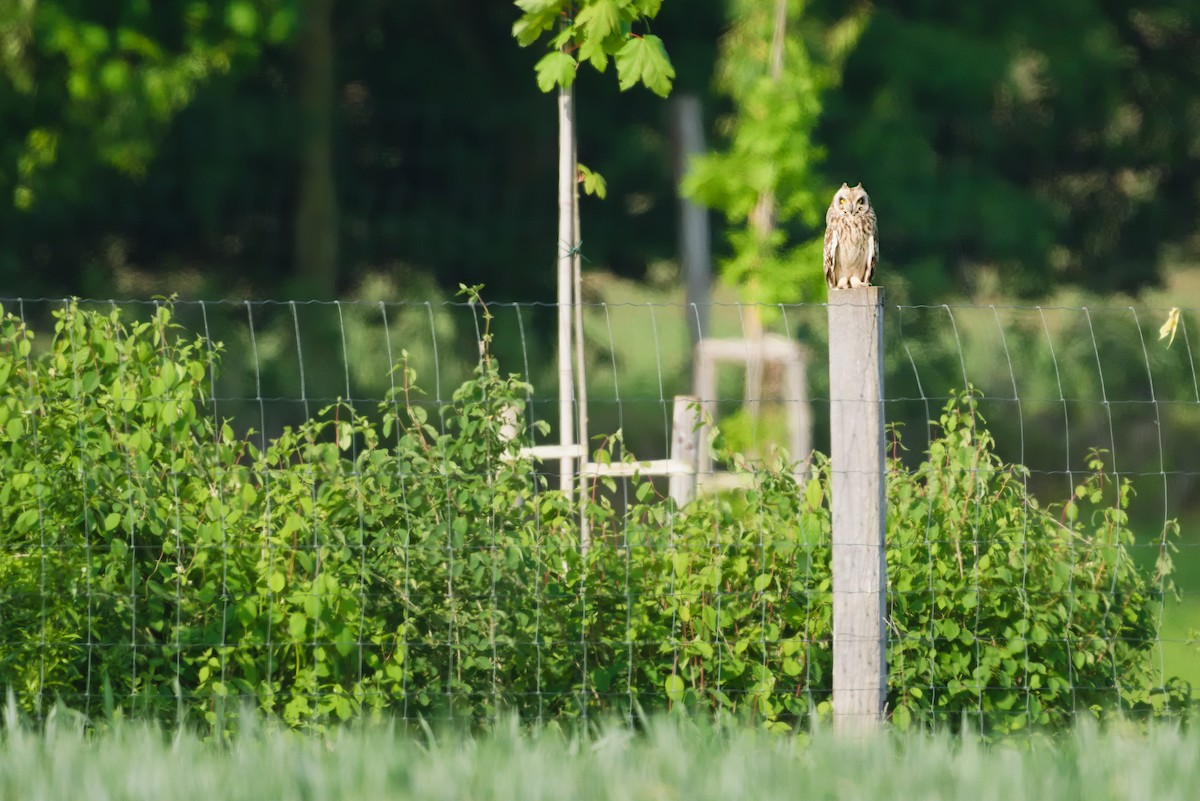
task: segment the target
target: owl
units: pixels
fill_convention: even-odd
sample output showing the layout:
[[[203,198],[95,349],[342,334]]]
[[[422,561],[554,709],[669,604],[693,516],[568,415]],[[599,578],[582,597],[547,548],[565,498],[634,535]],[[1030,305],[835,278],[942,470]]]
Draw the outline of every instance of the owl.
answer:
[[[827,211],[824,241],[824,274],[831,290],[870,285],[878,262],[879,250],[876,216],[869,197],[861,184],[851,188],[844,183],[835,194]]]

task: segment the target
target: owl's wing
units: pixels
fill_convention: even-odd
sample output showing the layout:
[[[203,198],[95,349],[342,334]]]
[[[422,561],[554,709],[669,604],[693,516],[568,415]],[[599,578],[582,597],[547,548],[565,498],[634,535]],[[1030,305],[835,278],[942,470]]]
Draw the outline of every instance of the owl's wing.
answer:
[[[838,244],[838,238],[833,226],[827,225],[824,237],[824,247],[823,251],[824,273],[828,286],[832,288],[835,286],[834,268],[836,252]]]
[[[868,239],[866,262],[864,281],[868,285],[872,284],[873,277],[877,266],[879,255],[879,246],[877,233],[873,230]]]

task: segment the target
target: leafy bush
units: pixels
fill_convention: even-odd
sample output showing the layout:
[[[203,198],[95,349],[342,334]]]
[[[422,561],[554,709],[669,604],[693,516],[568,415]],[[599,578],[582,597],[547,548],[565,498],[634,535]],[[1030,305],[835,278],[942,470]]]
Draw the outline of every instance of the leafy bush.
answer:
[[[579,549],[579,508],[519,453],[531,433],[513,434],[512,413],[529,391],[517,376],[502,376],[486,348],[475,373],[442,409],[429,410],[403,360],[388,398],[366,411],[345,400],[271,439],[215,421],[207,395],[219,348],[185,336],[164,305],[147,321],[131,322],[71,307],[59,312],[54,338],[42,352],[17,318],[5,317],[0,355],[0,472],[0,680],[32,711],[57,697],[92,714],[111,708],[169,718],[180,714],[218,724],[227,705],[244,699],[294,725],[318,724],[367,712],[481,721],[511,711],[529,719],[684,706],[785,727],[828,712],[831,681],[829,464],[817,455],[813,478],[800,487],[788,471],[760,471],[747,491],[705,497],[675,510],[645,478],[632,480],[634,500],[617,509],[611,479],[601,479],[581,502],[593,537],[588,551]],[[1165,539],[1157,576],[1140,571],[1129,558],[1125,511],[1132,488],[1109,481],[1098,458],[1069,504],[1044,509],[1026,492],[1024,469],[999,461],[970,394],[948,402],[926,460],[911,471],[894,458],[889,465],[890,715],[897,726],[964,721],[994,731],[1067,724],[1077,713],[1166,712],[1185,694],[1163,684],[1149,663],[1160,596],[1171,567]]]
[[[1129,479],[1114,481],[1105,474],[1100,452],[1093,453],[1088,474],[1065,504],[1044,510],[1026,488],[1026,468],[1002,463],[976,409],[976,396],[964,393],[947,402],[940,417],[940,435],[931,443],[926,459],[911,473],[892,461],[888,485],[888,561],[890,600],[889,699],[894,721],[906,727],[913,719],[944,721],[954,725],[967,718],[978,728],[1019,729],[1029,724],[1059,726],[1081,712],[1159,712],[1186,701],[1187,688],[1165,684],[1151,660],[1163,590],[1171,588],[1170,536],[1178,532],[1172,520],[1163,533],[1156,574],[1146,575],[1136,567],[1128,549],[1135,540],[1126,515],[1133,489]]]
[[[204,382],[212,365],[212,353],[199,339],[187,343],[172,326],[170,309],[160,307],[152,320],[123,325],[115,311],[108,317],[71,308],[57,315],[54,340],[47,352],[33,356],[33,334],[11,315],[3,320],[4,347],[0,357],[0,424],[7,433],[0,456],[5,483],[0,491],[0,628],[5,645],[0,651],[0,683],[10,686],[29,704],[54,695],[83,708],[96,708],[105,686],[124,699],[160,694],[172,699],[182,657],[179,622],[198,596],[216,591],[213,586],[193,586],[183,566],[198,545],[220,532],[210,499],[211,489],[234,479],[240,446],[201,413]]]

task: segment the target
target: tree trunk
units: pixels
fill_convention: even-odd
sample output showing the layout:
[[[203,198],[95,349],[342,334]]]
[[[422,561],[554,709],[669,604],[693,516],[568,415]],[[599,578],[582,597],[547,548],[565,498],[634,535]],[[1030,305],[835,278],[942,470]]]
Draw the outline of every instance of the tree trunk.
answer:
[[[305,291],[318,298],[332,298],[337,291],[338,249],[338,207],[333,172],[334,51],[332,29],[332,11],[335,0],[306,0],[302,25],[296,44],[298,60],[298,100],[303,115],[304,135],[301,149],[294,236],[296,273]]]
[[[762,351],[761,344],[764,333],[761,309],[760,282],[757,274],[752,274],[749,280],[748,293],[751,304],[746,310],[744,318],[744,337],[751,341],[750,352],[752,357],[747,361],[747,369],[745,398],[754,429],[761,414],[761,399],[764,393],[764,365],[759,355]],[[772,82],[777,83],[781,80],[785,50],[788,0],[776,0],[771,48],[769,54],[768,73]],[[765,252],[775,228],[775,215],[776,199],[773,191],[768,190],[761,193],[749,219],[757,237],[760,257]],[[756,444],[750,456],[758,456]],[[757,443],[758,439],[756,435],[752,442]]]

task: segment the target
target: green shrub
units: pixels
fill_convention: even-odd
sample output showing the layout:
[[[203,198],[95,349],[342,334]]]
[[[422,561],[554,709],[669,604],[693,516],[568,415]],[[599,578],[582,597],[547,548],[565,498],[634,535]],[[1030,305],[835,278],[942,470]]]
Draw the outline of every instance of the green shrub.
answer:
[[[105,686],[122,699],[174,698],[182,651],[179,624],[198,595],[215,589],[192,586],[182,566],[219,529],[210,498],[213,488],[235,479],[240,449],[227,428],[218,433],[203,411],[204,387],[214,356],[201,340],[186,341],[172,324],[170,308],[159,307],[151,320],[123,325],[116,310],[108,317],[70,307],[56,314],[55,336],[47,352],[33,356],[33,334],[11,315],[3,320],[3,350],[0,354],[0,424],[6,433],[0,464],[5,480],[0,495],[0,627],[5,645],[0,651],[0,683],[12,686],[28,705],[56,697],[88,710],[100,704]]]
[[[916,718],[1011,731],[1028,725],[1059,726],[1079,713],[1098,714],[1116,709],[1131,713],[1161,712],[1186,700],[1187,688],[1164,684],[1152,659],[1159,611],[1172,569],[1169,537],[1177,532],[1173,521],[1166,523],[1156,573],[1148,576],[1136,566],[1128,550],[1135,540],[1126,515],[1133,490],[1129,479],[1115,480],[1105,474],[1101,451],[1092,453],[1089,473],[1065,504],[1043,509],[1026,488],[1027,470],[998,460],[973,395],[964,393],[947,402],[926,459],[911,473],[892,461],[888,484],[888,557],[891,640],[889,651],[889,703],[894,721],[905,727]]]
[[[59,313],[53,341],[41,352],[18,319],[5,317],[0,355],[0,472],[0,679],[30,711],[58,698],[89,713],[120,710],[166,718],[182,715],[219,725],[224,709],[246,700],[293,725],[319,724],[371,712],[477,721],[512,712],[531,719],[681,707],[785,727],[829,712],[831,673],[829,464],[818,454],[812,479],[800,487],[789,471],[759,471],[747,491],[706,496],[675,510],[645,478],[631,481],[633,500],[617,508],[612,479],[599,480],[583,500],[593,547],[579,549],[579,510],[519,453],[531,436],[505,430],[529,391],[517,376],[503,376],[486,350],[474,374],[440,410],[424,404],[405,361],[395,370],[395,388],[376,409],[340,402],[271,439],[216,421],[207,395],[219,348],[186,336],[163,305],[147,321],[128,322],[70,306]],[[1067,724],[1076,714],[1166,713],[1186,694],[1157,676],[1151,663],[1157,613],[1170,568],[1166,538],[1157,576],[1140,571],[1129,558],[1128,482],[1113,484],[1098,461],[1067,505],[1044,509],[1026,492],[1024,468],[1000,462],[969,393],[948,402],[926,460],[913,470],[889,461],[889,713],[898,727],[941,722],[998,731]]]

